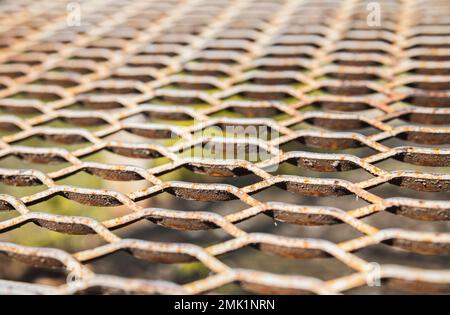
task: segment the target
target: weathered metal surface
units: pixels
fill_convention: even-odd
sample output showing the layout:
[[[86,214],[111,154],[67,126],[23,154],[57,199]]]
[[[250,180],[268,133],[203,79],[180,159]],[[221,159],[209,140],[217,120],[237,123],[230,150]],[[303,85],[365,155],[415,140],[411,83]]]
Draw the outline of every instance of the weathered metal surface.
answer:
[[[76,279],[58,287],[0,280],[0,293],[74,294],[94,288],[130,293],[199,294],[235,282],[256,293],[295,293],[337,294],[365,285],[372,265],[357,255],[359,250],[379,243],[424,255],[450,255],[450,234],[398,229],[378,229],[361,219],[382,211],[425,221],[450,221],[450,198],[442,201],[396,197],[386,199],[369,190],[386,183],[421,192],[446,193],[450,192],[450,46],[449,28],[450,4],[446,1],[424,1],[414,0],[381,1],[382,24],[371,27],[367,21],[366,1],[260,0],[80,1],[82,14],[79,27],[68,25],[66,1],[13,1],[0,3],[0,182],[5,185],[43,188],[37,193],[23,197],[0,194],[0,211],[17,211],[15,217],[0,222],[0,233],[6,233],[28,223],[61,233],[83,235],[98,234],[107,244],[71,254],[57,249],[33,248],[0,241],[0,252],[31,265],[63,268]],[[92,273],[84,264],[122,250],[140,259],[163,263],[201,262],[212,272],[206,278],[182,285],[169,282],[122,278]],[[268,254],[298,259],[335,258],[353,270],[352,274],[327,281],[299,275],[284,275],[228,267],[219,256],[251,246]],[[302,225],[348,225],[362,236],[341,243],[244,231],[235,224],[263,214],[281,222]],[[186,243],[166,243],[120,238],[111,231],[145,220],[176,230],[222,229],[230,239],[204,248]],[[389,285],[405,291],[450,293],[450,270],[414,269],[406,266],[380,265],[379,276]],[[102,222],[90,218],[59,215],[33,211],[28,208],[58,195],[85,205],[104,207],[125,206],[131,213]],[[221,202],[238,198],[247,208],[224,216],[214,213],[142,207],[137,202],[165,192],[186,200]],[[335,207],[311,206],[259,200],[252,195],[272,187],[311,197],[353,195],[369,205],[347,211]],[[83,171],[105,180],[118,181],[146,180],[148,188],[126,194],[112,190],[60,185],[58,181]],[[277,174],[270,170],[284,163],[318,172],[344,172],[360,169],[371,175],[370,179],[359,181]],[[233,157],[227,159],[185,155],[199,147],[206,149],[213,144],[222,151],[257,148],[265,155],[256,161]],[[217,182],[204,184],[182,181],[164,181],[158,177],[180,168],[214,177]],[[232,137],[205,132],[211,128],[244,127],[264,128],[274,137]],[[9,169],[1,162],[12,156],[27,162],[60,166],[56,171],[44,172],[26,163],[27,169]],[[103,150],[129,159],[126,164],[91,162],[86,159]],[[236,177],[254,173],[260,180],[245,186],[221,184],[221,177]],[[411,170],[391,171],[376,165],[389,159],[401,161]],[[133,160],[161,158],[167,160],[161,165],[146,169]],[[142,137],[146,141],[110,140],[119,133]],[[363,157],[339,151],[359,147],[373,152]],[[421,166],[445,168],[446,172],[416,171]],[[304,146],[304,150],[283,149],[292,143]],[[23,145],[38,138],[47,145]],[[176,143],[164,144],[160,139],[177,138]],[[408,142],[402,146],[390,145],[394,140]],[[136,122],[135,117],[144,117],[146,122]]]

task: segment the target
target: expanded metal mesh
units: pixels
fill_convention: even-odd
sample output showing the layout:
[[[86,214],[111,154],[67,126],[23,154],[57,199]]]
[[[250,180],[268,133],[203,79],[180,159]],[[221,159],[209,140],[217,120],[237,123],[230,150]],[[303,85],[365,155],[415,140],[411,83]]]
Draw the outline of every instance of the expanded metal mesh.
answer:
[[[261,0],[81,1],[10,1],[0,2],[0,99],[2,136],[0,140],[0,181],[9,186],[44,186],[40,192],[20,197],[9,194],[0,195],[1,210],[17,212],[14,217],[0,222],[0,233],[6,234],[31,221],[41,228],[68,234],[98,234],[106,244],[74,253],[54,248],[31,247],[0,241],[0,252],[32,265],[62,268],[74,277],[61,287],[0,279],[0,293],[78,293],[93,287],[110,288],[131,293],[203,293],[236,282],[252,292],[275,293],[339,293],[366,285],[375,265],[358,256],[358,251],[380,243],[423,255],[450,255],[450,234],[392,228],[377,228],[362,219],[384,210],[420,221],[445,221],[450,219],[450,201],[400,197],[384,198],[370,190],[385,183],[416,191],[445,193],[450,191],[450,173],[428,171],[431,167],[446,171],[450,165],[450,75],[450,4],[447,0],[437,1],[371,1]],[[119,251],[126,251],[139,259],[167,263],[201,262],[212,272],[207,277],[185,284],[96,274],[84,264]],[[265,253],[298,259],[335,258],[354,271],[328,281],[300,274],[288,275],[232,267],[221,261],[221,255],[242,249],[250,245]],[[291,237],[245,231],[238,223],[263,214],[294,225],[347,225],[362,235],[337,243],[318,238]],[[184,230],[220,229],[228,235],[228,240],[203,247],[192,244],[121,238],[111,231],[146,219],[171,229]],[[450,270],[380,264],[376,276],[401,289],[426,292],[450,292]],[[100,207],[126,207],[131,213],[101,222],[90,218],[33,211],[28,208],[55,197],[60,196],[85,205]],[[368,204],[345,212],[331,204],[327,207],[259,200],[255,194],[274,186],[296,194],[317,197],[353,195]],[[224,203],[237,198],[248,207],[223,215],[214,212],[148,208],[137,203],[165,192],[181,199]],[[209,144],[253,145],[266,153],[265,158],[255,161],[184,154]],[[82,172],[110,181],[147,181],[147,188],[129,192],[62,185],[58,181]],[[315,172],[345,172],[359,168],[372,176],[363,181],[281,174],[272,171],[285,162]],[[262,126],[276,133],[273,138],[233,137],[204,133],[208,127]],[[215,177],[215,184],[164,180],[159,177],[180,168]],[[89,157],[104,150],[129,158],[125,164],[88,161]],[[257,182],[240,187],[221,183],[223,177],[238,177],[251,174],[260,178]],[[409,170],[386,170],[377,163],[400,160]],[[2,161],[11,156],[30,163],[18,168],[6,168]],[[138,135],[147,141],[111,140],[111,136],[121,133]],[[164,163],[147,168],[136,160],[164,158]],[[294,141],[302,144],[306,150],[288,150],[283,146]],[[31,166],[38,164],[63,165],[49,172]],[[44,138],[44,144],[22,145],[27,139]],[[363,157],[339,151],[356,148],[363,152]],[[178,140],[170,144],[154,140],[172,137]],[[84,144],[71,150],[61,145]],[[144,122],[129,119],[138,116],[146,117]],[[389,145],[398,140],[409,145]],[[378,4],[381,20],[376,18]]]

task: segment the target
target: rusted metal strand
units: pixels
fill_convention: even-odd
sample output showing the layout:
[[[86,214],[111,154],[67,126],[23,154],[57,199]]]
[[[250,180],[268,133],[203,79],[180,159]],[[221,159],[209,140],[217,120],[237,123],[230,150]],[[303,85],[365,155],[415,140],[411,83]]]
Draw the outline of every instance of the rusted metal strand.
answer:
[[[370,26],[367,18],[366,1],[226,0],[115,1],[111,0],[78,1],[82,7],[81,26],[68,25],[67,1],[12,1],[0,3],[0,182],[14,186],[44,186],[45,190],[19,198],[8,194],[0,194],[0,210],[15,210],[19,215],[0,222],[1,235],[31,222],[45,229],[70,234],[98,234],[107,244],[72,253],[54,248],[28,247],[0,241],[0,252],[33,265],[62,268],[74,278],[61,287],[0,280],[0,293],[75,294],[95,287],[114,292],[160,294],[200,294],[234,282],[253,292],[337,294],[365,285],[372,266],[354,252],[380,243],[424,255],[446,255],[450,253],[450,234],[398,229],[380,229],[363,221],[363,217],[385,211],[419,220],[449,221],[450,202],[397,197],[388,198],[372,193],[371,188],[387,183],[422,192],[448,193],[450,189],[450,127],[450,70],[449,3],[438,0],[424,2],[417,0],[379,1],[383,11],[382,25]],[[301,275],[286,275],[229,267],[220,260],[220,255],[251,246],[265,253],[293,258],[331,257],[347,265],[354,273],[326,281]],[[165,263],[202,262],[213,274],[184,285],[171,282],[123,278],[92,273],[87,262],[123,250],[140,259]],[[248,233],[236,224],[264,213],[275,220],[302,225],[346,224],[362,234],[358,237],[337,243],[317,238],[285,237],[262,233]],[[204,248],[188,243],[166,243],[120,238],[113,231],[144,219],[175,230],[223,229],[228,239]],[[400,290],[428,292],[450,292],[450,270],[417,269],[399,265],[380,265],[378,277]],[[131,213],[102,222],[86,217],[76,217],[32,211],[28,208],[58,195],[85,205],[108,207],[125,206]],[[189,211],[141,207],[137,202],[165,192],[187,200],[222,202],[238,198],[248,208],[222,216],[211,211]],[[331,207],[259,201],[256,193],[274,186],[298,194],[315,197],[353,195],[369,204],[349,211]],[[119,191],[60,185],[60,180],[84,171],[102,179],[117,181],[145,180],[149,187],[126,194]],[[360,169],[373,176],[360,182],[274,173],[270,170],[285,163],[318,172],[343,172]],[[259,161],[232,158],[211,158],[185,154],[207,146],[255,148],[266,153]],[[183,181],[163,181],[160,176],[181,168],[218,178],[216,183],[203,184]],[[10,155],[30,163],[66,165],[47,173],[28,165],[13,170],[2,164]],[[130,158],[127,165],[86,161],[100,150]],[[259,180],[246,186],[220,184],[220,177],[238,177],[253,173]],[[406,162],[410,170],[387,170],[376,164],[391,159]],[[245,127],[261,127],[272,132],[271,138],[245,135]],[[131,158],[167,160],[162,165],[146,168]],[[338,151],[356,148],[374,151],[362,157]],[[244,136],[230,136],[224,132],[228,126],[244,128]],[[124,133],[141,137],[144,141],[113,140]],[[35,138],[46,140],[53,147],[23,144]],[[304,151],[284,148],[294,142],[304,145]],[[441,173],[416,168],[438,166]],[[79,146],[74,149],[59,148],[59,144]],[[178,139],[168,145],[160,139]],[[207,133],[215,128],[222,133]],[[390,144],[406,141],[407,145]]]

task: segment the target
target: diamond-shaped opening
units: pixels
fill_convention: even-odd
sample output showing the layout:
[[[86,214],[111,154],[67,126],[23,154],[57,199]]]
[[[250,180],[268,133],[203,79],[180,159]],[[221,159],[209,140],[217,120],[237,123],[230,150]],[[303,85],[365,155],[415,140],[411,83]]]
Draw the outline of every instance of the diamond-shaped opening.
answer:
[[[50,102],[55,101],[61,99],[61,97],[57,94],[49,92],[44,92],[32,91],[34,92],[28,91],[22,91],[8,97],[8,98],[13,99],[21,100],[24,99],[37,99],[43,102]]]

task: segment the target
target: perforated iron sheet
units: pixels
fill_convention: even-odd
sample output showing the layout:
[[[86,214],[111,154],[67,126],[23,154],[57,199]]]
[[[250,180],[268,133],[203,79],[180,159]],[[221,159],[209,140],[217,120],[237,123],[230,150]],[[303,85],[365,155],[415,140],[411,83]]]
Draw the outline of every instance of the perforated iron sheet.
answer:
[[[420,231],[420,221],[447,221],[450,217],[449,197],[439,200],[381,196],[372,189],[386,183],[411,191],[446,193],[450,191],[450,127],[450,3],[446,1],[379,1],[382,23],[372,26],[366,1],[234,0],[112,1],[13,1],[0,2],[0,129],[0,180],[7,186],[40,186],[42,191],[21,197],[11,193],[0,195],[1,211],[14,211],[14,217],[0,221],[0,231],[4,236],[32,222],[41,228],[68,234],[97,234],[106,244],[73,253],[57,248],[29,247],[10,242],[0,242],[0,252],[31,265],[63,268],[73,279],[60,287],[0,279],[0,293],[74,294],[95,287],[114,289],[128,293],[205,293],[234,282],[255,293],[341,293],[367,284],[367,278],[373,271],[373,264],[358,256],[359,250],[382,243],[398,249],[425,255],[450,255],[450,233]],[[186,284],[157,280],[124,278],[93,272],[86,263],[123,250],[138,258],[152,262],[177,263],[200,261],[212,272],[206,277]],[[221,255],[252,246],[265,253],[298,259],[335,258],[354,272],[330,280],[297,274],[287,275],[233,267],[222,262]],[[170,229],[183,230],[221,229],[229,239],[206,247],[190,244],[121,238],[112,231],[146,219]],[[263,214],[293,225],[348,225],[361,235],[338,243],[319,238],[292,237],[246,231],[237,224]],[[383,282],[408,291],[450,292],[450,270],[381,264],[377,271]],[[101,222],[91,218],[58,214],[58,210],[38,212],[28,208],[57,196],[93,207],[125,207],[129,213]],[[292,193],[320,198],[352,195],[365,201],[367,205],[346,211],[336,207],[258,200],[257,193],[275,186]],[[185,200],[225,203],[236,198],[247,206],[224,215],[209,211],[188,211],[147,207],[137,203],[165,192]],[[146,188],[128,192],[63,185],[59,181],[82,172],[110,181],[146,181]],[[214,158],[185,153],[223,144],[229,149],[256,147],[265,154],[263,159]],[[418,221],[419,230],[377,228],[362,219],[385,210]],[[274,137],[231,137],[203,132],[211,127],[220,128],[258,126],[270,130]],[[159,177],[180,168],[214,177],[214,183],[196,183],[189,180],[167,181]],[[303,170],[343,173],[360,168],[371,176],[362,181],[300,175]],[[239,177],[253,173],[260,180],[244,187],[220,183],[224,177]],[[128,158],[126,163],[88,161],[90,156],[105,151]],[[281,174],[274,171],[283,162],[298,166],[298,174]],[[380,162],[401,160],[408,169],[387,171]],[[20,167],[9,169],[3,161],[12,156],[21,161]],[[284,145],[294,142],[302,144],[306,150],[286,150]],[[164,157],[164,163],[147,167],[142,162]],[[56,170],[42,171],[38,164],[57,165]],[[364,157],[341,151],[360,148]],[[30,139],[44,139],[33,146],[23,144]],[[389,145],[400,139],[407,145]],[[141,142],[126,134],[141,137]]]

